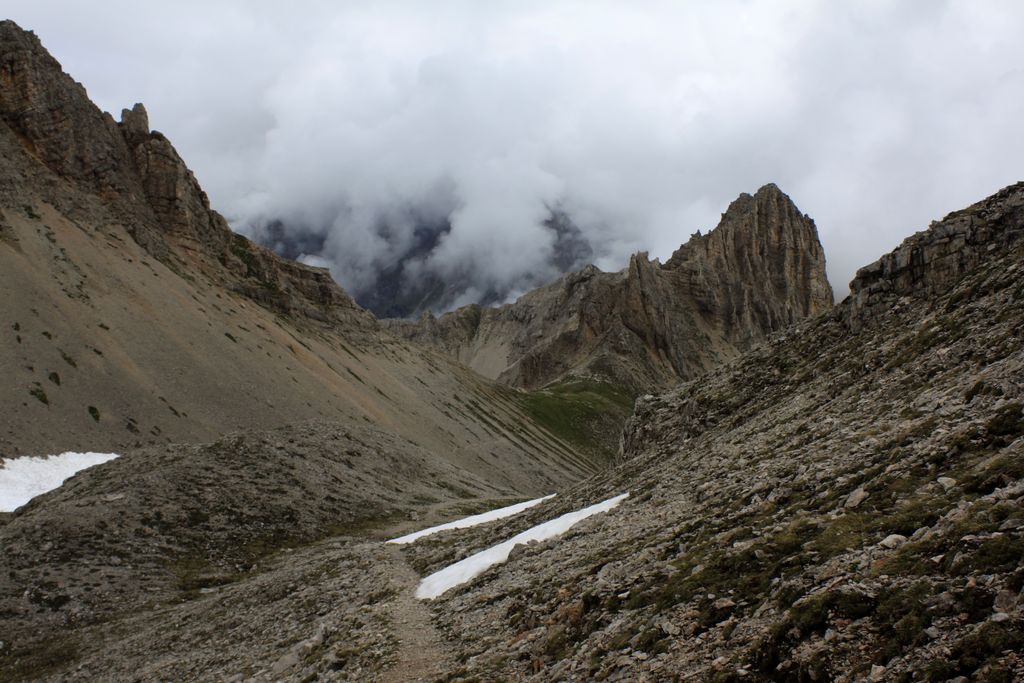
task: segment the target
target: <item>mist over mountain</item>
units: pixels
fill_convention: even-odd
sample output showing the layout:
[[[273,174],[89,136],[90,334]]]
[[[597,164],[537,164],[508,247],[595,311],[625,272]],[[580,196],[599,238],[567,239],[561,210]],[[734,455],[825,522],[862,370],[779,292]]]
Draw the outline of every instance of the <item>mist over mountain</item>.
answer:
[[[587,265],[594,256],[594,250],[581,230],[564,211],[554,208],[541,225],[553,236],[550,254],[530,272],[523,273],[513,281],[499,281],[489,278],[486,270],[468,262],[455,268],[440,268],[434,261],[435,254],[452,230],[451,219],[434,220],[418,214],[410,215],[410,222],[399,224],[407,234],[395,229],[391,223],[381,222],[377,227],[377,234],[385,248],[384,255],[352,287],[351,292],[359,304],[383,318],[402,318],[415,317],[426,311],[444,312],[468,303],[477,303],[485,306],[503,303],[529,289],[545,284],[557,276]],[[279,220],[253,226],[252,232],[255,239],[281,256],[328,268],[333,262],[323,256],[330,235],[301,226],[291,226]]]
[[[820,227],[832,284],[841,298],[856,269],[933,220],[1017,179],[1024,140],[1017,132],[1024,115],[1024,81],[1019,44],[1024,15],[1016,1],[883,2],[843,4],[825,2],[615,3],[558,2],[501,4],[469,2],[305,3],[301,10],[265,2],[184,0],[156,22],[150,7],[114,0],[85,5],[48,0],[12,0],[5,5],[11,17],[43,34],[55,56],[81,80],[102,109],[116,112],[127,103],[143,101],[161,131],[174,141],[234,230],[253,236],[276,220],[304,260],[330,266],[334,279],[374,309],[384,292],[410,289],[395,314],[467,302],[501,300],[555,277],[561,270],[557,235],[543,225],[554,206],[571,216],[601,270],[619,271],[636,250],[664,259],[694,231],[714,228],[722,208],[741,193],[774,181],[795,197]]]

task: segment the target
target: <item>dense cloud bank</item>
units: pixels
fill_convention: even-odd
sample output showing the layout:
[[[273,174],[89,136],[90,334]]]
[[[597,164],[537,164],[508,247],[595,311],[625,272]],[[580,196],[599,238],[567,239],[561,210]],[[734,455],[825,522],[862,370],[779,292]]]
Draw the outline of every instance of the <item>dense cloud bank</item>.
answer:
[[[409,307],[433,291],[432,305],[501,300],[588,259],[605,269],[621,268],[630,252],[643,249],[664,258],[696,229],[708,230],[734,195],[774,181],[817,221],[829,260],[831,280],[841,295],[853,272],[929,221],[1018,179],[1024,146],[1018,123],[1024,119],[1024,10],[1017,0],[951,1],[643,3],[565,2],[484,3],[474,2],[180,2],[156,12],[150,3],[12,0],[7,14],[40,37],[101,105],[115,112],[138,100],[146,102],[153,124],[174,141],[233,226],[315,263],[329,265],[339,282],[365,298],[405,297]]]

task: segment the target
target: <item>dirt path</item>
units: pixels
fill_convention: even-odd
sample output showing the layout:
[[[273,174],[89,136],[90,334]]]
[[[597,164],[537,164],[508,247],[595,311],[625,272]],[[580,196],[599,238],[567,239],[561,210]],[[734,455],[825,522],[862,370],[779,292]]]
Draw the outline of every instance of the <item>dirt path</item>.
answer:
[[[408,564],[400,549],[393,545],[385,545],[392,560],[392,577],[400,588],[392,609],[392,618],[396,635],[399,641],[397,662],[394,667],[383,673],[381,680],[387,683],[403,683],[417,681],[433,681],[452,668],[444,641],[431,622],[429,608],[414,596],[420,577]]]

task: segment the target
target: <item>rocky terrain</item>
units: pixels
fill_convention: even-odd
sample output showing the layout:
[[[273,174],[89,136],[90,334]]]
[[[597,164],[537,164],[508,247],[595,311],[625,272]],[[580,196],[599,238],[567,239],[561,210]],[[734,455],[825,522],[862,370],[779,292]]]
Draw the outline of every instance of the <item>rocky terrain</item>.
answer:
[[[395,681],[1018,681],[1024,670],[1024,182],[948,216],[856,274],[849,297],[834,308],[814,225],[773,185],[735,200],[714,232],[695,236],[662,266],[639,254],[621,274],[584,269],[500,309],[467,309],[412,325],[382,324],[352,302],[324,271],[295,264],[232,234],[166,138],[151,129],[141,105],[122,113],[120,123],[98,110],[29,32],[0,21],[0,285],[2,310],[0,455],[104,448],[122,453],[0,517],[0,680]],[[552,540],[516,547],[506,561],[429,602],[413,598],[418,579],[542,522],[628,491],[628,499]],[[555,491],[559,494],[519,515],[394,546],[383,542],[404,533]]]
[[[569,509],[627,490],[632,494],[617,510],[573,529],[561,542],[527,547],[509,562],[430,605],[460,664],[448,680],[538,680],[1015,681],[1024,678],[1024,291],[1024,184],[1018,184],[937,224],[857,274],[850,297],[834,310],[791,328],[726,365],[660,396],[641,397],[624,433],[622,464],[561,495],[557,505]],[[553,511],[536,509],[495,529],[474,529],[425,539],[410,548],[413,566],[425,573],[545,518]]]
[[[535,389],[572,377],[602,380],[633,395],[690,379],[800,319],[825,311],[834,300],[825,273],[825,258],[813,221],[774,185],[766,185],[754,195],[742,195],[724,212],[720,224],[707,235],[696,234],[663,265],[641,253],[633,256],[626,270],[609,274],[590,266],[525,294],[515,302],[494,309],[471,305],[436,318],[428,312],[416,322],[390,321],[391,328],[407,338],[439,349],[488,377],[516,387]]]
[[[430,468],[430,459],[371,432],[305,437],[306,430],[233,437],[204,448],[210,455],[239,463],[228,486],[211,487],[207,470],[190,471],[191,446],[160,455],[161,469],[143,483],[130,475],[133,454],[78,475],[68,486],[34,500],[0,527],[5,538],[22,539],[3,609],[8,627],[52,625],[45,640],[5,641],[0,670],[12,678],[142,680],[571,680],[1014,681],[1024,675],[1024,480],[1024,345],[1024,189],[1021,183],[948,218],[858,274],[851,297],[833,310],[781,332],[735,360],[661,396],[643,396],[625,430],[620,463],[517,517],[428,537],[400,550],[381,542],[402,532],[499,504],[499,491],[485,491],[457,506],[437,494],[449,480],[427,476],[417,498],[372,502],[344,477],[330,477],[336,443],[343,443],[356,477],[402,477],[401,463]],[[555,540],[517,548],[507,562],[425,604],[411,599],[417,578],[543,521],[627,490],[631,498]],[[162,516],[139,519],[127,497],[150,496]],[[380,447],[404,451],[375,471],[365,454]],[[265,530],[263,547],[245,544],[237,526]],[[173,548],[218,549],[198,563]],[[133,610],[110,609],[124,600]]]

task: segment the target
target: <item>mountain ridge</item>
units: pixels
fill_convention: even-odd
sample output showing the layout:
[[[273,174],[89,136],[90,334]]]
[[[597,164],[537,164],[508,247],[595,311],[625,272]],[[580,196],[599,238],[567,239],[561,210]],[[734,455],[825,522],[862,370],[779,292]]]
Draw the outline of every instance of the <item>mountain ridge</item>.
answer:
[[[535,389],[575,376],[606,381],[636,394],[695,376],[775,330],[832,306],[832,291],[825,275],[825,258],[814,225],[776,185],[768,184],[753,195],[743,194],[729,206],[717,228],[704,237],[697,233],[663,265],[641,253],[633,255],[624,271],[605,273],[591,265],[523,295],[516,302],[491,309],[473,305],[436,317],[427,312],[417,322],[387,321],[390,328],[406,338],[435,347],[489,377],[520,388]]]
[[[663,394],[640,397],[624,430],[621,464],[565,491],[554,514],[630,490],[618,511],[554,543],[524,548],[512,563],[455,590],[435,610],[440,628],[465,664],[453,678],[500,677],[548,681],[693,679],[723,681],[877,681],[1016,680],[1024,675],[1024,520],[1024,408],[1024,290],[1020,276],[1024,263],[1024,183],[1016,183],[919,233],[864,270],[856,294],[871,290],[868,304],[854,294],[832,309],[779,332],[741,356]],[[418,543],[409,550],[415,567],[425,574],[545,519],[530,511],[490,532],[472,531]]]

